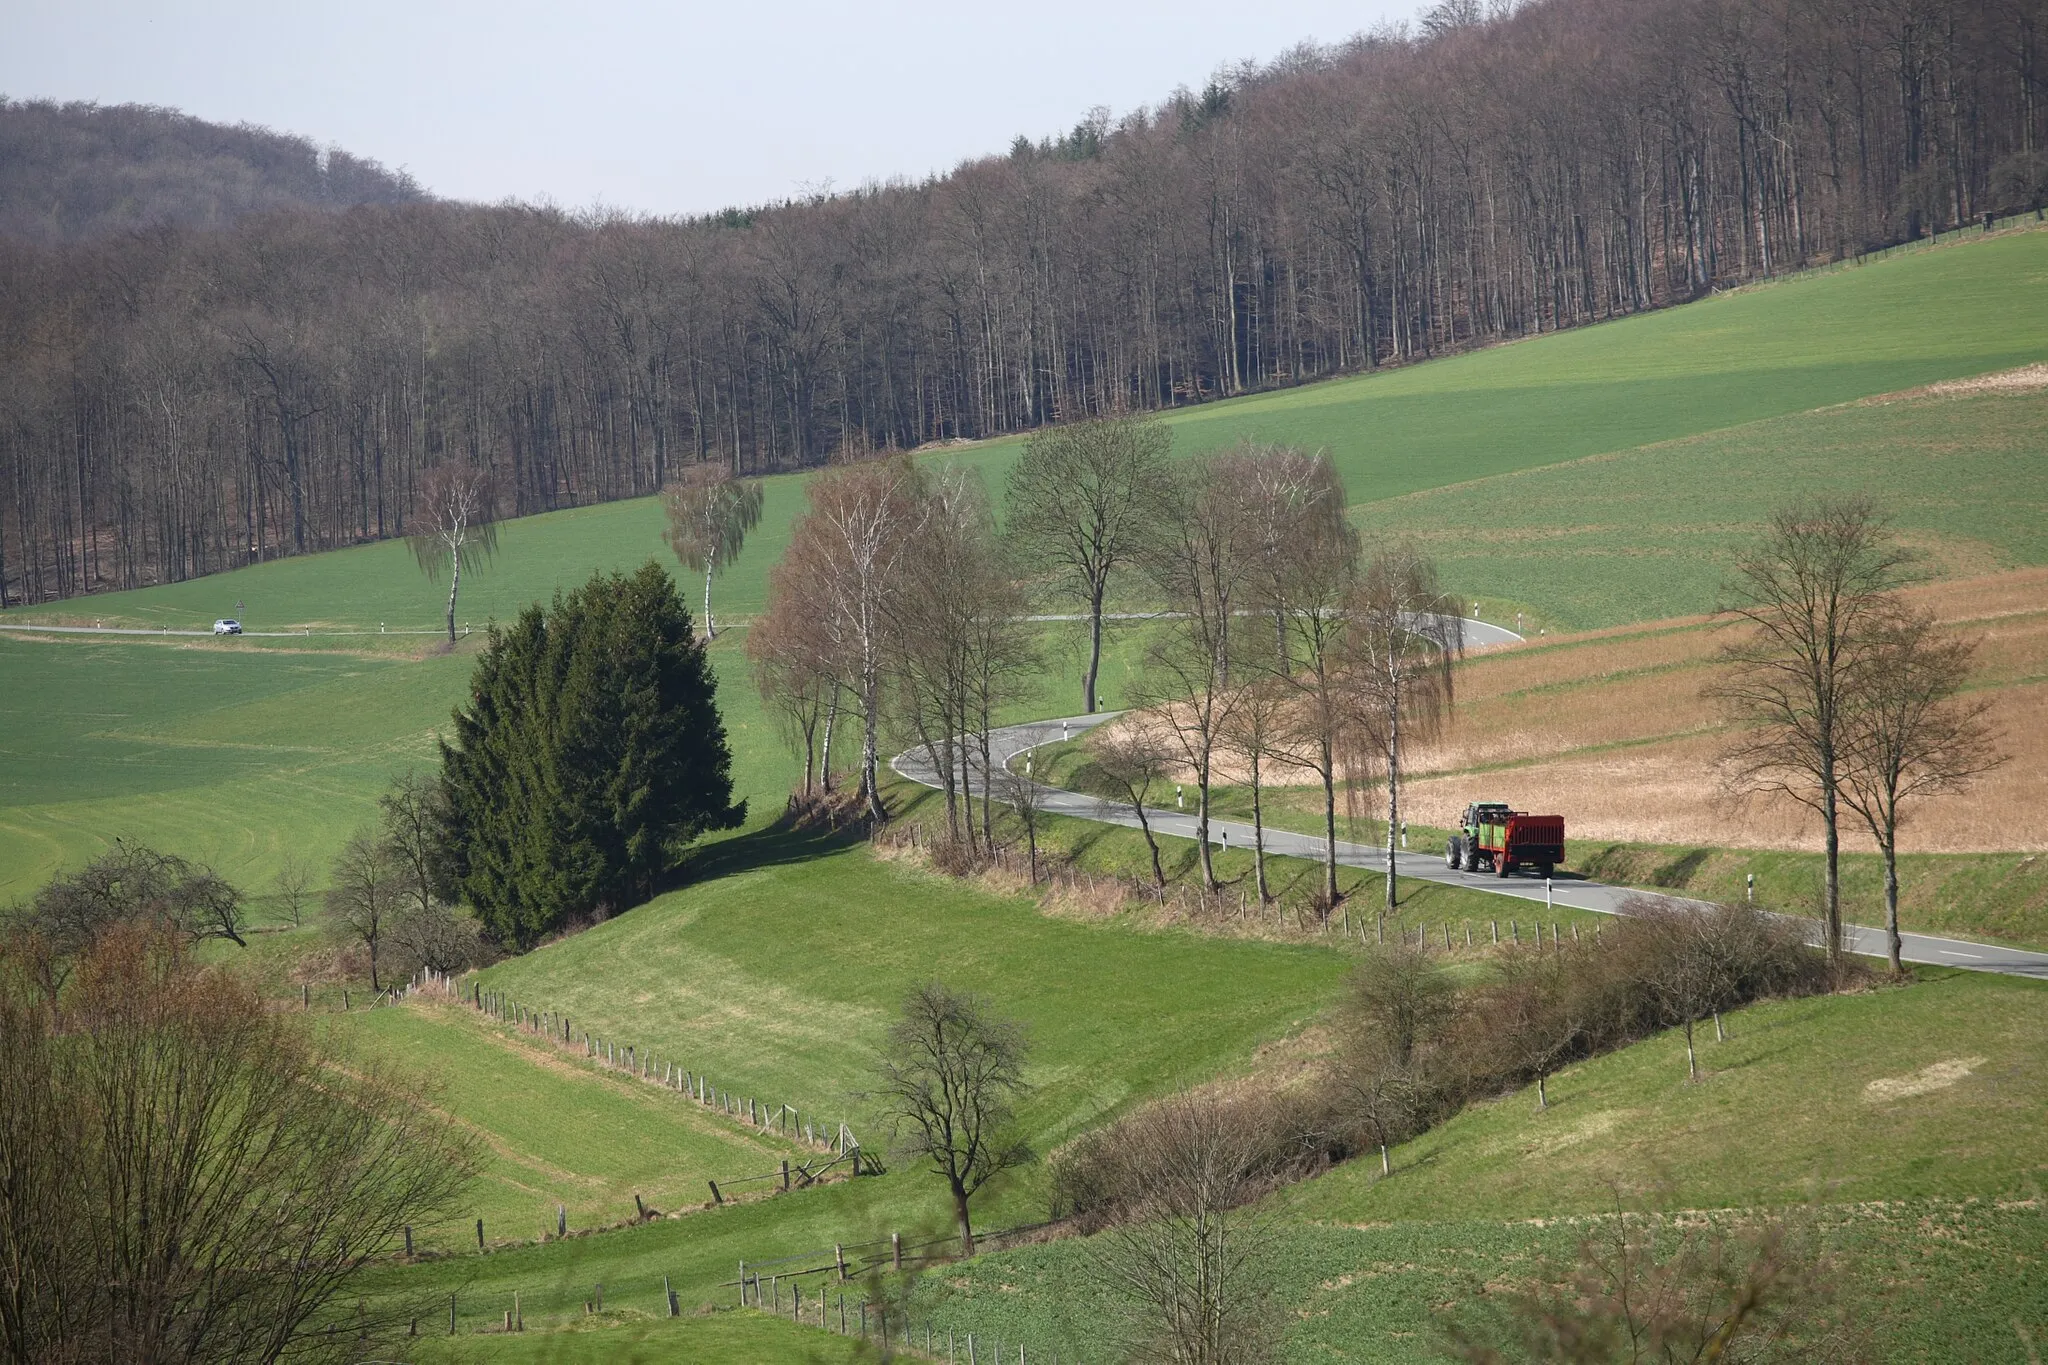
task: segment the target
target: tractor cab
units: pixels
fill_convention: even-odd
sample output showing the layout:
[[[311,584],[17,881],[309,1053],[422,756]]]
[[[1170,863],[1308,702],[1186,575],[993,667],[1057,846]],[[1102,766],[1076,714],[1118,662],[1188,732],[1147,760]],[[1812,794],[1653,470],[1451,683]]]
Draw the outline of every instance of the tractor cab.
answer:
[[[1482,802],[1468,805],[1461,823],[1468,834],[1475,832],[1478,824],[1501,824],[1512,812],[1508,803]]]

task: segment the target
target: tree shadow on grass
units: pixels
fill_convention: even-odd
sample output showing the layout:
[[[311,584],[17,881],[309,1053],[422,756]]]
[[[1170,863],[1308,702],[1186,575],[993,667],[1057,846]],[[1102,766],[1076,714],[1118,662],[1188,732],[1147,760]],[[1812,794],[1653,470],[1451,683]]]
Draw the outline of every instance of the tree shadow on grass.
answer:
[[[851,827],[799,826],[785,818],[766,826],[692,849],[659,888],[663,892],[740,873],[812,861],[866,841],[862,830]]]

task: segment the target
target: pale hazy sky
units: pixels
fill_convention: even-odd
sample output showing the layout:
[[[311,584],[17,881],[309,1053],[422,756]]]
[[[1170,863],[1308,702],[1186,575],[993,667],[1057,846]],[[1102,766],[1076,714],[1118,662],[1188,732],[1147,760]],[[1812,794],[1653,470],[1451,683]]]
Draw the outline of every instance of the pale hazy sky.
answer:
[[[408,169],[432,192],[465,199],[521,198],[667,214],[759,203],[819,188],[946,171],[964,158],[1003,150],[1020,131],[1035,139],[1066,130],[1098,103],[1118,114],[1203,82],[1221,63],[1272,58],[1305,38],[1327,43],[1415,10],[1417,1],[1065,0],[974,6],[900,0],[847,4],[797,0],[782,5],[624,0],[552,5],[519,0],[229,0],[0,0],[0,94],[170,105],[211,121],[260,123]]]

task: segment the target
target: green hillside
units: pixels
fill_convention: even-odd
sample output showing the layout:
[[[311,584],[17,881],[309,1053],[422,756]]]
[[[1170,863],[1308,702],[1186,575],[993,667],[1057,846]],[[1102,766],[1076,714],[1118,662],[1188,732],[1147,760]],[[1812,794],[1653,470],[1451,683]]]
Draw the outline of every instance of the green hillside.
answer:
[[[1550,1082],[1548,1111],[1527,1091],[1477,1105],[1392,1153],[1394,1176],[1382,1177],[1377,1158],[1354,1160],[1268,1201],[1282,1299],[1292,1311],[1289,1360],[1389,1362],[1444,1358],[1436,1323],[1447,1304],[1547,1261],[1569,1263],[1596,1217],[1615,1208],[1679,1210],[1785,1208],[1840,1259],[1845,1299],[1874,1326],[1878,1360],[2026,1360],[2015,1319],[2041,1333],[2048,1318],[2038,1287],[2048,1270],[2048,1223],[2039,1202],[2048,1174],[2048,1137],[2035,1119],[2048,1102],[2048,1025],[2038,984],[1931,970],[1912,987],[1757,1006],[1728,1016],[1729,1041],[1701,1038],[1702,1081],[1688,1083],[1682,1042],[1674,1032],[1565,1070]],[[1111,1315],[1085,1243],[1071,1241],[992,1256],[919,1293],[936,1320],[1095,1359]]]
[[[1444,575],[1497,621],[1524,609],[1530,627],[1582,629],[1710,611],[1737,549],[1756,535],[1768,513],[1790,496],[1862,490],[1877,498],[1936,575],[1966,575],[2048,561],[2048,392],[2037,391],[1846,405],[1772,418],[1698,436],[1494,476],[1357,507],[1353,519],[1370,534],[1413,536],[1435,557]]]
[[[773,1172],[781,1159],[799,1160],[808,1153],[798,1144],[760,1135],[703,1111],[682,1096],[532,1044],[460,1007],[448,1004],[357,1011],[328,1023],[343,1046],[433,1080],[435,1103],[458,1117],[483,1145],[484,1172],[445,1226],[421,1229],[422,1244],[456,1250],[474,1247],[475,1220],[484,1220],[487,1241],[526,1240],[554,1232],[559,1204],[571,1230],[611,1227],[636,1217],[636,1194],[654,1209],[673,1212],[708,1200],[708,1180],[731,1180]]]

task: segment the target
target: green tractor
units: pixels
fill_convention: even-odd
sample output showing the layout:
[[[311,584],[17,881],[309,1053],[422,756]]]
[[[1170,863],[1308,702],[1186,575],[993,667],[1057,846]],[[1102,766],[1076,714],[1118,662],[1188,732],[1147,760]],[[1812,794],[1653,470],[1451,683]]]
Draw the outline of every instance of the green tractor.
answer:
[[[1523,868],[1531,868],[1547,879],[1564,857],[1564,817],[1513,811],[1506,803],[1480,802],[1466,807],[1459,832],[1449,837],[1444,855],[1448,868],[1470,872],[1489,871],[1504,878]]]

